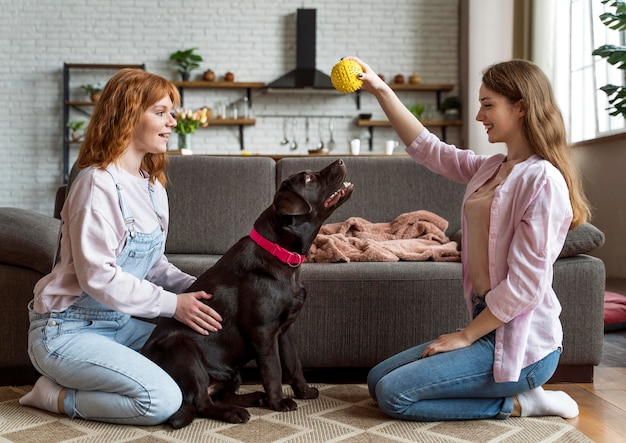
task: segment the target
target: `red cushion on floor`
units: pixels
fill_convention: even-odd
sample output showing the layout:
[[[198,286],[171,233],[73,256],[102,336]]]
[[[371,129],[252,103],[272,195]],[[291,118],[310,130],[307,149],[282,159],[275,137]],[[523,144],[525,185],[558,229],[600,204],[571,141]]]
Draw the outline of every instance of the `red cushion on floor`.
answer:
[[[620,294],[609,292],[605,292],[604,299],[604,319],[605,331],[611,331],[626,328],[626,296]]]

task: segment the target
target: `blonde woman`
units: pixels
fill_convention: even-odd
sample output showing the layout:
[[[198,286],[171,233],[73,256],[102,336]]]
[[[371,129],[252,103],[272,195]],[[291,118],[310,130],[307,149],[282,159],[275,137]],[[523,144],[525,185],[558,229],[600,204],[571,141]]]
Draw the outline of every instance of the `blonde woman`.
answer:
[[[419,163],[450,179],[467,184],[462,211],[462,261],[464,293],[470,320],[464,329],[446,334],[394,356],[374,367],[368,375],[369,392],[384,412],[398,419],[426,421],[494,418],[505,419],[511,416],[555,415],[570,419],[578,415],[577,403],[564,392],[544,391],[542,387],[556,370],[562,346],[561,307],[552,287],[553,265],[562,249],[568,229],[587,221],[589,209],[567,144],[563,121],[547,78],[537,66],[527,61],[516,60],[495,64],[484,71],[479,94],[480,108],[475,119],[484,125],[489,142],[506,143],[506,154],[483,156],[444,143],[431,133],[411,114],[394,93],[367,64],[351,56],[363,66],[363,88],[376,98],[395,130],[407,147],[406,151]]]
[[[30,304],[29,355],[36,369],[42,374],[31,391],[20,400],[21,404],[85,419],[123,424],[152,425],[166,421],[182,404],[182,392],[170,376],[139,352],[155,325],[137,318],[173,317],[202,335],[221,329],[219,314],[203,303],[210,295],[203,292],[183,293],[195,279],[169,263],[164,254],[169,219],[167,194],[164,187],[167,141],[176,123],[172,113],[181,100],[177,89],[162,77],[135,69],[122,69],[109,80],[95,109],[80,150],[77,165],[81,170],[71,187],[61,214],[63,222],[60,259],[50,274],[39,280],[34,291],[34,299]]]

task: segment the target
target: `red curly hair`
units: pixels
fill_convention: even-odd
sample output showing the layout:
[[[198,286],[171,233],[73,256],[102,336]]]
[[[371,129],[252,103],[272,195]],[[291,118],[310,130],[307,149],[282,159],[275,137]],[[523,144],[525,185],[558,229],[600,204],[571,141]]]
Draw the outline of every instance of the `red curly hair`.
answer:
[[[180,106],[180,95],[176,87],[169,81],[162,77],[140,69],[124,68],[111,77],[103,90],[102,94],[95,107],[93,115],[86,130],[84,140],[79,151],[76,166],[81,169],[88,167],[95,167],[103,169],[120,158],[129,145],[134,129],[147,109],[166,96],[171,99],[175,107]],[[160,154],[145,154],[142,163],[142,169],[148,172],[151,182],[159,181],[165,186],[166,180],[165,170],[168,156],[164,153]]]

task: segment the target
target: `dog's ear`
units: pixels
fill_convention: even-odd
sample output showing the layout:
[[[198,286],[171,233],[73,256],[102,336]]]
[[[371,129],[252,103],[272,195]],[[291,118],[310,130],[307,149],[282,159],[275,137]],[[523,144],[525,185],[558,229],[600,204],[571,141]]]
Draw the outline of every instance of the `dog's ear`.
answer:
[[[310,213],[312,209],[311,205],[302,197],[298,194],[290,189],[286,188],[281,188],[276,194],[273,204],[276,211],[282,215],[302,215]]]

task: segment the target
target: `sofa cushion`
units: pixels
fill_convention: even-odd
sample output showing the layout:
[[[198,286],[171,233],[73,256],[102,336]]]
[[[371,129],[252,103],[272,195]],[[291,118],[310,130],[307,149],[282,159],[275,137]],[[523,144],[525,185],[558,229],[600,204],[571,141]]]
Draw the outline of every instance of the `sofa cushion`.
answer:
[[[573,229],[568,232],[563,248],[559,256],[560,258],[573,256],[579,254],[586,254],[602,246],[605,241],[605,234],[593,225],[589,223],[585,223]]]
[[[430,171],[407,156],[385,157],[383,162],[379,156],[350,156],[344,159],[348,169],[347,180],[355,185],[354,194],[350,201],[338,209],[327,221],[328,223],[345,221],[350,217],[361,217],[373,223],[390,221],[401,214],[419,210],[427,210],[447,220],[449,224],[446,233],[449,236],[461,228],[461,206],[465,185],[451,181]],[[303,157],[283,158],[277,162],[277,178],[280,182],[290,175],[301,170],[319,170],[340,157],[332,156],[318,156],[316,157]]]
[[[0,262],[37,271],[44,275],[51,271],[55,258],[59,238],[61,222],[55,218],[32,211],[18,208],[0,208]]]
[[[305,263],[302,267],[302,280],[307,292],[307,298],[300,315],[291,328],[304,367],[370,367],[398,352],[466,326],[471,318],[463,298],[461,263],[455,262],[353,262],[337,264]]]
[[[166,252],[174,254],[222,254],[239,239],[248,234],[258,216],[271,204],[275,190],[275,161],[269,157],[217,156],[171,156],[167,170],[168,181],[167,188],[169,200],[170,220]]]
[[[222,255],[189,254],[167,254],[168,260],[178,268],[183,271],[191,275],[198,277],[217,262]]]
[[[605,234],[593,225],[589,223],[585,223],[577,227],[568,231],[563,247],[559,255],[559,258],[571,257],[580,254],[586,254],[602,246],[605,241]],[[459,249],[461,248],[462,234],[462,230],[458,230],[450,236],[450,240],[457,242]]]

